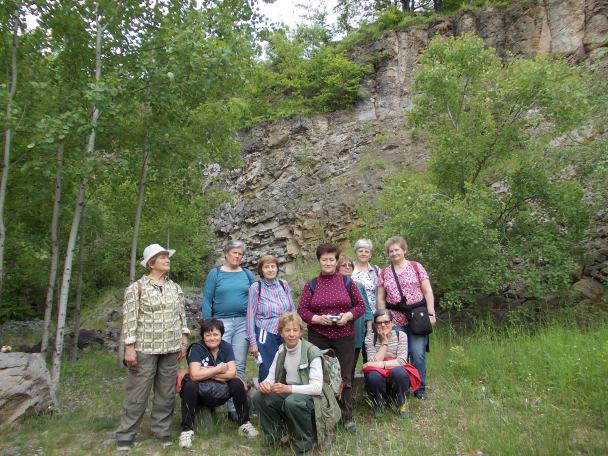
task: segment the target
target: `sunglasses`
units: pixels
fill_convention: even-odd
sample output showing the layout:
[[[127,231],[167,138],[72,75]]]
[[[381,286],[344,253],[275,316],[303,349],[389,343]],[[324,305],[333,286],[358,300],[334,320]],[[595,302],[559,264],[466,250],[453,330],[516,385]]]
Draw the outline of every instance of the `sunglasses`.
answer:
[[[374,323],[378,326],[386,326],[392,323],[392,321],[388,320],[384,321],[377,321]]]

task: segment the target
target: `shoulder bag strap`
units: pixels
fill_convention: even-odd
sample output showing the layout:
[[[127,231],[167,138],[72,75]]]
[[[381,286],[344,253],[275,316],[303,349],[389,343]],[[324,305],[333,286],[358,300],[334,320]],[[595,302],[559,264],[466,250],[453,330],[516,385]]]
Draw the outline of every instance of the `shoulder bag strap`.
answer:
[[[407,300],[404,295],[398,278],[397,274],[395,270],[394,265],[391,264],[391,269],[399,291],[401,298],[402,301],[406,301],[405,302],[407,305]]]

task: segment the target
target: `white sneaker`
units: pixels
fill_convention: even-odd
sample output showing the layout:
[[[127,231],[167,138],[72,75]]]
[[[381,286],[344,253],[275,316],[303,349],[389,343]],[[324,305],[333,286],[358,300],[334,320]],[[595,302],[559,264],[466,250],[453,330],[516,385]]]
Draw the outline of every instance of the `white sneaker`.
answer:
[[[258,436],[259,434],[257,430],[255,428],[251,423],[252,422],[246,422],[239,427],[238,430],[239,435],[244,436],[248,438],[254,438]]]
[[[181,432],[179,439],[179,444],[180,448],[191,448],[192,446],[192,441],[194,433],[193,430],[189,430],[191,431],[185,431]]]

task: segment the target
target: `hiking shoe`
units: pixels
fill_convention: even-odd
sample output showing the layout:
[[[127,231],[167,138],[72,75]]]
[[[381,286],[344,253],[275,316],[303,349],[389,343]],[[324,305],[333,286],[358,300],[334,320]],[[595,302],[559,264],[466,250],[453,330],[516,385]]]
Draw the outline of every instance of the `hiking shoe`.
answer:
[[[409,419],[412,417],[410,412],[409,409],[407,402],[406,402],[400,406],[399,409],[399,415],[401,419]]]
[[[134,447],[134,443],[133,439],[128,441],[118,441],[117,444],[117,451],[129,451]]]
[[[159,437],[159,440],[161,443],[162,448],[166,448],[172,445],[173,443],[171,436],[169,435],[170,436],[165,436]]]
[[[344,426],[346,430],[352,434],[356,433],[357,431],[357,427],[354,421],[351,420],[351,421],[346,422]]]
[[[244,436],[248,438],[254,438],[258,436],[259,434],[258,432],[252,424],[248,421],[240,426],[238,430],[239,435]]]
[[[185,431],[181,432],[179,439],[179,444],[180,448],[182,448],[187,449],[192,447],[192,441],[194,433],[193,430],[188,430],[190,431]]]
[[[420,400],[426,400],[427,398],[426,392],[424,391],[416,391],[414,394],[415,397]]]

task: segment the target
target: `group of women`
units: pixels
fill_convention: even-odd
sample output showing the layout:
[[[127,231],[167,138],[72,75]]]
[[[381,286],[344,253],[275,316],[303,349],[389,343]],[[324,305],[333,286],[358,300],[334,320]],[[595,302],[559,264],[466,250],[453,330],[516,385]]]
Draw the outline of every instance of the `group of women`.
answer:
[[[250,421],[250,409],[244,380],[248,353],[259,365],[258,390],[253,399],[263,432],[270,443],[291,443],[299,453],[307,452],[326,442],[339,420],[350,433],[358,431],[353,418],[352,382],[358,358],[362,356],[367,391],[374,404],[374,416],[382,416],[390,400],[396,403],[399,415],[408,419],[407,395],[410,390],[420,399],[425,399],[427,335],[414,334],[408,323],[404,304],[424,305],[433,326],[435,322],[434,297],[427,273],[421,264],[406,259],[407,245],[402,237],[394,236],[385,243],[391,266],[379,268],[370,263],[374,247],[369,239],[355,242],[355,261],[342,256],[334,244],[322,244],[315,251],[321,273],[305,284],[296,309],[288,282],[279,278],[279,264],[275,256],[265,255],[257,261],[258,280],[241,264],[246,247],[239,241],[230,241],[224,248],[224,264],[210,271],[205,282],[202,303],[201,341],[188,346],[182,292],[178,285],[167,278],[172,251],[155,244],[145,249],[142,263],[150,272],[126,290],[124,310],[125,360],[129,373],[121,423],[117,432],[118,449],[130,450],[142,419],[151,387],[155,388],[151,419],[152,432],[166,445],[170,444],[169,427],[176,391],[182,396],[182,429],[178,445],[185,449],[192,446],[195,418],[203,406],[212,409],[227,402],[228,417],[239,424],[238,433],[251,439],[259,434]],[[326,354],[337,357],[340,368],[341,384],[335,390],[327,382]],[[177,361],[187,358],[188,367],[177,373]],[[306,323],[307,339],[302,338]]]

